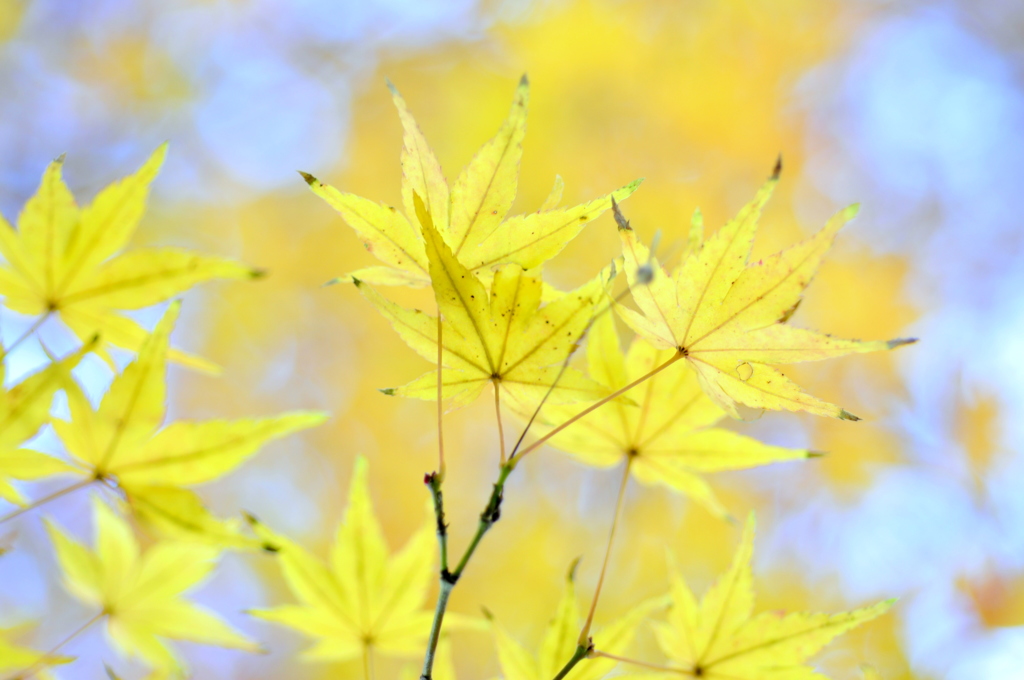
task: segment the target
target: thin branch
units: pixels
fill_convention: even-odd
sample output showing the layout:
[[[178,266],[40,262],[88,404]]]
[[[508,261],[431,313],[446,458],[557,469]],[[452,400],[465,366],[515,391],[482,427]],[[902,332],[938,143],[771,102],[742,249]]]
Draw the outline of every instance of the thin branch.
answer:
[[[613,519],[610,530],[605,554],[597,584],[588,614],[578,640],[578,645],[583,645],[587,642],[601,592],[607,569],[618,524],[621,516],[625,492],[629,478],[632,457],[627,457],[622,478],[618,492]]]
[[[64,647],[100,620],[107,615],[107,610],[102,610],[65,638],[49,651],[44,654],[35,662],[30,666],[9,680],[25,680],[45,668],[55,659],[58,652]]]
[[[593,651],[593,645],[588,642],[578,645],[573,655],[561,670],[554,676],[553,680],[561,680],[566,677],[573,668],[581,661],[589,657]]]
[[[501,467],[497,481],[494,483],[492,493],[480,517],[478,529],[454,571],[442,570],[438,598],[435,608],[427,650],[421,675],[421,680],[432,680],[432,670],[444,615],[446,611],[448,600],[452,591],[487,531],[500,517],[500,509],[503,496],[504,484],[514,468],[507,463]]]
[[[598,401],[562,423],[509,459],[509,464],[515,465],[529,453],[537,448],[566,428],[600,407],[616,399],[623,394],[634,388],[686,356],[683,352],[677,352],[668,360],[632,382]]]
[[[92,484],[98,480],[94,477],[89,477],[68,487],[61,489],[46,496],[28,505],[19,508],[1,517],[0,518],[0,525],[19,516],[25,513],[40,507],[56,499]]]
[[[442,578],[434,616],[428,641],[428,645],[420,680],[432,680],[432,670],[436,655],[436,651],[440,636],[441,628],[450,595],[455,583]]]
[[[492,493],[485,508],[481,514],[477,531],[459,562],[455,570],[452,574],[452,578],[457,581],[474,553],[483,537],[495,522],[499,519],[504,487],[508,477],[515,467],[508,463],[500,468],[498,480],[494,483]]]
[[[50,316],[52,312],[47,311],[44,315],[40,316],[30,327],[7,348],[0,348],[0,360],[2,360],[11,353],[23,342],[37,331]]]
[[[442,581],[448,574],[448,553],[447,528],[443,500],[442,483],[438,473],[430,473],[423,478],[432,495],[436,522],[436,531],[439,543],[441,574]]]

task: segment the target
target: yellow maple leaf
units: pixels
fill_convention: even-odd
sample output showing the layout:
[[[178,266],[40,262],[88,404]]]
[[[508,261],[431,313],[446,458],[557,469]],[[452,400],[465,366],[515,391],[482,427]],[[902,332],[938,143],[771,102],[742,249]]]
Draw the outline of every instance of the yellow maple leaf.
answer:
[[[148,334],[136,322],[116,312],[154,306],[201,282],[216,278],[248,279],[261,275],[259,271],[229,260],[198,254],[178,248],[145,248],[118,255],[125,248],[144,212],[149,188],[166,156],[166,144],[157,149],[138,172],[104,188],[88,206],[80,209],[62,178],[63,159],[56,160],[46,169],[37,193],[28,200],[19,218],[17,232],[0,216],[0,253],[8,264],[0,266],[0,293],[7,307],[20,313],[45,318],[55,313],[83,342],[100,333],[103,342],[137,352]],[[206,361],[173,349],[171,359],[196,368],[213,371],[217,368]]]
[[[658,644],[677,668],[672,675],[659,674],[655,677],[677,677],[680,673],[709,680],[761,680],[765,678],[811,678],[814,670],[803,662],[837,636],[886,612],[895,600],[890,600],[852,611],[835,614],[763,612],[753,616],[754,597],[750,564],[754,532],[754,521],[752,515],[747,522],[739,548],[730,567],[709,590],[699,603],[681,576],[673,573],[671,589],[672,606],[666,623],[654,623]]]
[[[10,679],[18,680],[22,678],[33,677],[42,680],[52,680],[53,675],[46,670],[48,667],[70,663],[74,659],[71,657],[43,652],[15,644],[9,640],[22,633],[28,626],[24,625],[0,629],[0,672],[16,670],[20,672]]]
[[[845,410],[807,394],[771,365],[827,359],[853,353],[892,349],[915,340],[863,341],[841,339],[785,324],[800,302],[801,297],[840,228],[858,212],[854,205],[837,213],[817,235],[754,264],[747,264],[759,217],[778,180],[777,172],[735,218],[701,244],[701,228],[691,230],[691,250],[672,276],[667,275],[621,214],[616,210],[629,284],[634,301],[642,313],[620,305],[616,308],[629,326],[659,348],[672,349],[695,370],[703,390],[733,417],[741,418],[741,406],[756,410],[785,409],[854,420],[859,419]]]
[[[693,372],[676,364],[650,378],[629,392],[636,404],[620,401],[586,415],[549,439],[547,443],[590,465],[608,468],[625,461],[633,477],[644,484],[662,484],[688,495],[719,517],[728,515],[701,473],[743,469],[778,461],[805,458],[813,454],[806,450],[771,446],[734,432],[712,426],[726,415],[701,389]],[[590,378],[615,392],[641,378],[672,357],[674,350],[659,350],[637,336],[624,358],[612,316],[604,315],[596,320],[588,336],[587,355]],[[535,423],[539,435],[549,432],[581,411],[580,405],[547,405]]]
[[[149,666],[180,677],[189,675],[185,664],[164,639],[184,640],[260,653],[263,648],[230,626],[214,613],[184,598],[183,594],[200,583],[215,567],[219,549],[208,545],[164,541],[154,544],[142,555],[129,526],[98,498],[93,497],[95,549],[91,550],[72,538],[55,523],[48,520],[47,525],[63,575],[66,589],[79,601],[99,608],[96,621],[105,619],[108,637],[117,651],[127,657],[137,657]]]
[[[249,518],[256,532],[274,552],[289,586],[301,604],[250,611],[256,617],[292,628],[318,640],[301,655],[306,661],[340,661],[359,658],[374,651],[387,655],[407,656],[423,654],[434,613],[421,609],[434,575],[434,537],[437,523],[429,506],[423,525],[397,554],[390,555],[383,533],[374,513],[367,483],[368,466],[364,457],[356,460],[345,517],[338,527],[328,565],[296,543],[273,532],[254,518]],[[445,618],[446,629],[467,624],[457,614],[447,614]]]
[[[34,435],[48,421],[50,408],[55,392],[62,388],[69,372],[78,362],[84,352],[92,348],[92,342],[81,350],[24,379],[18,384],[6,391],[3,387],[5,365],[0,361],[0,498],[23,506],[27,500],[6,479],[35,480],[59,474],[76,472],[73,467],[64,462],[36,451],[18,447]]]
[[[348,273],[342,279],[354,278],[377,285],[430,286],[429,264],[420,233],[422,219],[417,215],[414,196],[419,197],[442,239],[464,266],[477,275],[487,276],[491,267],[513,263],[530,270],[558,254],[586,225],[610,208],[612,200],[623,201],[640,185],[640,179],[600,198],[569,208],[557,208],[564,184],[558,177],[550,196],[537,212],[506,219],[516,194],[529,95],[528,82],[525,75],[519,83],[510,113],[497,134],[484,144],[449,189],[440,165],[400,93],[389,83],[404,131],[401,161],[403,171],[402,194],[406,215],[393,207],[338,190],[302,172],[311,189],[341,214],[369,250],[385,264]]]
[[[551,680],[575,654],[582,622],[576,596],[572,569],[569,574],[554,616],[548,625],[537,654],[532,653],[511,636],[507,630],[495,621],[492,625],[500,664],[504,680]],[[624,654],[634,640],[636,631],[645,617],[667,604],[667,598],[658,597],[645,600],[615,621],[597,630],[592,636],[594,647],[612,655]],[[568,680],[598,680],[611,671],[618,663],[613,658],[587,658],[579,663],[564,677]]]
[[[497,268],[489,287],[465,265],[458,260],[433,225],[423,203],[419,204],[434,294],[442,316],[442,397],[459,406],[472,402],[489,382],[523,410],[538,405],[549,391],[552,404],[603,397],[608,391],[571,367],[563,371],[562,365],[590,324],[596,304],[604,298],[603,274],[586,284],[541,306],[542,283],[539,277],[514,263]],[[438,319],[418,310],[407,310],[386,299],[374,289],[356,278],[361,293],[388,320],[407,344],[430,362],[437,361]],[[401,387],[384,390],[388,394],[432,400],[438,397],[436,369]]]
[[[212,481],[238,467],[268,441],[324,422],[326,414],[314,412],[295,412],[262,419],[217,420],[200,422],[180,421],[161,427],[165,414],[165,375],[169,336],[181,305],[173,303],[139,350],[138,358],[116,377],[96,410],[73,380],[66,383],[71,420],[53,420],[53,426],[86,483],[100,482],[120,489],[138,518],[165,532],[244,547],[252,542],[239,535],[235,524],[221,522],[208,513],[193,491],[183,488]]]

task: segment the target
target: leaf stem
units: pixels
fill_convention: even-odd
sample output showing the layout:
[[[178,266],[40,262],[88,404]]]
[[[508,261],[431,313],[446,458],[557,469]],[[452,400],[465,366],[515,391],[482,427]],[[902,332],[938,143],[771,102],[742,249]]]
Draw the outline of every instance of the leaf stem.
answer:
[[[632,457],[627,457],[622,478],[618,492],[616,504],[605,553],[599,577],[588,614],[577,641],[581,646],[587,642],[606,573],[618,524],[621,516],[625,492],[629,478]]]
[[[25,680],[46,667],[56,656],[60,650],[108,614],[105,608],[90,619],[81,626],[66,637],[50,650],[42,655],[38,660],[15,676],[9,680]]]
[[[2,360],[11,353],[23,342],[37,331],[50,316],[52,312],[48,311],[41,316],[19,337],[7,348],[0,348],[0,360]]]
[[[364,643],[363,648],[363,654],[364,676],[365,680],[375,680],[375,672],[372,645]]]
[[[19,516],[22,514],[40,507],[56,499],[92,484],[97,481],[96,477],[90,477],[74,484],[54,492],[28,505],[19,508],[1,517],[0,518],[0,525]]]
[[[438,487],[445,477],[446,467],[443,431],[443,408],[442,395],[443,391],[442,374],[442,335],[443,331],[441,313],[439,307],[437,321],[437,409],[438,431],[438,447],[439,459],[437,476],[439,476]]]
[[[561,680],[581,661],[587,658],[593,651],[593,646],[588,642],[578,645],[573,655],[561,670],[554,676],[553,680]]]
[[[683,675],[693,675],[693,672],[687,669],[677,668],[649,663],[610,654],[594,649],[590,655],[593,658],[604,658],[622,663],[625,663],[653,670],[665,672],[675,673]]]
[[[493,385],[495,397],[495,408],[496,418],[500,448],[500,465],[503,466],[506,464],[506,456],[504,432],[501,413],[500,398],[500,386],[498,382],[494,380]]]
[[[600,407],[610,402],[639,385],[686,356],[683,352],[678,352],[665,362],[656,367],[646,374],[598,401],[565,421],[514,455],[509,460],[509,464],[514,466],[529,453],[538,448],[547,441],[569,426]]]

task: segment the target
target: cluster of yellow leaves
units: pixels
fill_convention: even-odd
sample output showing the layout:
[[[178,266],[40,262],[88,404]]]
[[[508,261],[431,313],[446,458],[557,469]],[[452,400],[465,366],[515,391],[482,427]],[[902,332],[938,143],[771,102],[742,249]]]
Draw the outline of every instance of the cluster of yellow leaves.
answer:
[[[108,638],[124,657],[138,657],[149,666],[178,677],[188,677],[188,668],[164,639],[186,640],[259,653],[262,648],[231,627],[214,613],[184,598],[183,594],[201,583],[215,566],[219,548],[199,544],[166,541],[158,543],[142,554],[129,526],[104,503],[94,498],[95,549],[91,550],[71,537],[52,521],[48,525],[68,591],[82,602],[96,608],[96,617],[105,619]]]
[[[120,255],[143,213],[149,185],[165,157],[162,146],[137,173],[102,190],[89,207],[79,209],[61,176],[61,160],[52,163],[20,216],[17,232],[0,218],[0,251],[7,263],[0,266],[0,291],[6,308],[41,317],[29,333],[55,313],[85,342],[82,348],[6,389],[2,387],[6,361],[0,363],[0,498],[24,506],[1,521],[81,487],[98,484],[117,492],[139,521],[176,541],[162,540],[141,556],[130,526],[99,501],[95,502],[96,552],[91,552],[51,523],[50,531],[69,590],[80,600],[99,607],[95,618],[78,631],[105,617],[110,641],[125,655],[138,656],[154,669],[154,677],[186,677],[187,668],[162,639],[178,638],[258,652],[258,648],[215,616],[179,597],[207,576],[224,547],[250,548],[263,545],[240,532],[241,522],[213,517],[190,487],[217,479],[235,469],[270,441],[323,422],[323,412],[293,412],[270,418],[164,423],[166,405],[165,375],[168,358],[207,370],[215,366],[168,347],[181,303],[173,301],[151,334],[116,311],[152,306],[210,278],[252,278],[257,271],[230,261],[170,248],[141,249]],[[96,408],[70,373],[86,353],[96,352],[117,368],[104,349],[106,343],[135,351],[138,355],[114,380]],[[67,657],[17,648],[4,641],[0,643],[0,670],[19,669],[17,677],[41,674],[46,666],[71,661]],[[79,481],[30,505],[10,480],[36,480],[56,475],[78,476]],[[66,460],[23,447],[47,422],[53,426],[70,458]],[[67,393],[70,420],[50,419],[51,404],[59,389]]]
[[[500,428],[501,401],[524,419],[537,425],[552,444],[591,464],[606,467],[620,462],[643,483],[661,483],[690,496],[721,517],[727,513],[700,474],[810,456],[810,452],[773,447],[713,426],[726,414],[738,417],[774,408],[857,419],[843,409],[806,394],[771,365],[894,348],[912,341],[844,341],[786,324],[837,232],[856,210],[841,211],[815,237],[754,264],[748,263],[759,216],[778,178],[778,172],[738,216],[705,241],[700,219],[691,226],[688,251],[674,274],[667,274],[617,209],[639,182],[573,208],[560,208],[561,179],[536,213],[507,218],[516,194],[529,91],[524,77],[505,123],[449,187],[438,162],[401,96],[391,88],[405,134],[402,152],[404,215],[394,208],[331,188],[305,173],[310,188],[335,208],[382,263],[346,275],[413,349],[437,368],[388,394],[467,405],[493,384]],[[88,208],[79,209],[61,177],[61,161],[52,163],[14,229],[0,219],[0,293],[9,309],[44,318],[56,313],[88,345],[5,392],[0,403],[0,498],[25,502],[7,479],[32,480],[56,474],[80,475],[79,487],[98,482],[118,491],[139,521],[187,542],[161,541],[142,556],[130,527],[104,504],[95,501],[96,550],[92,551],[48,524],[68,588],[79,599],[98,608],[114,647],[163,673],[183,677],[188,670],[164,639],[184,639],[259,652],[259,648],[216,616],[180,597],[209,573],[222,547],[263,547],[274,554],[299,604],[250,612],[256,617],[296,629],[316,640],[303,659],[342,662],[375,652],[402,657],[422,653],[434,617],[423,608],[434,567],[432,535],[443,520],[430,515],[402,550],[391,556],[369,498],[366,461],[358,459],[345,515],[327,563],[253,519],[256,541],[240,533],[238,523],[214,518],[189,487],[214,480],[239,466],[266,442],[323,421],[324,414],[299,412],[273,418],[164,424],[166,359],[210,370],[211,364],[168,347],[179,304],[173,303],[151,334],[117,311],[151,306],[211,278],[250,278],[258,273],[237,263],[174,249],[143,249],[120,255],[143,213],[148,188],[164,158],[161,147],[139,172],[103,190]],[[890,603],[837,615],[753,615],[750,563],[753,530],[750,522],[733,565],[699,605],[679,576],[673,581],[669,618],[654,629],[675,674],[725,678],[807,677],[803,661],[837,635],[882,613]],[[571,578],[536,657],[496,623],[491,623],[505,680],[538,680],[555,675],[576,650],[580,618]],[[611,266],[574,291],[562,292],[542,282],[541,267],[610,207],[616,211],[625,267]],[[667,600],[648,600],[594,635],[592,655],[566,677],[596,680],[612,670],[644,619]],[[138,352],[95,408],[69,373],[86,351],[105,353],[98,341]],[[52,421],[71,462],[19,447],[47,423],[53,394],[61,388],[67,392],[71,419]],[[432,286],[438,316],[396,305],[371,285]],[[624,268],[637,312],[609,294],[615,275]],[[638,334],[624,356],[610,309]],[[577,346],[590,331],[587,375],[569,364]],[[18,651],[29,666],[64,659]],[[480,627],[478,622],[448,613],[447,627]],[[453,676],[447,660],[438,675]]]
[[[777,461],[801,459],[814,455],[811,451],[770,446],[750,437],[713,426],[727,414],[701,390],[696,376],[683,365],[674,365],[652,376],[633,392],[633,403],[620,400],[605,407],[611,411],[594,411],[552,437],[549,443],[587,464],[605,468],[625,462],[632,477],[645,484],[663,484],[690,497],[718,516],[728,515],[701,473],[742,469]],[[659,350],[640,337],[634,339],[624,357],[612,316],[605,315],[596,320],[589,335],[587,355],[590,378],[612,391],[619,390],[653,371],[672,357],[673,350]],[[580,411],[581,405],[555,405],[546,405],[535,425],[540,433],[548,432]]]

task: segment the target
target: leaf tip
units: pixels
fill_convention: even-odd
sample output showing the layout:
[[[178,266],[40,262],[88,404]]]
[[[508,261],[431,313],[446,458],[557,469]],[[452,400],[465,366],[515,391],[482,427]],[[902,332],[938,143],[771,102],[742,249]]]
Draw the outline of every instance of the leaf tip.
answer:
[[[267,277],[269,273],[268,269],[260,268],[251,268],[248,274],[251,280],[256,280],[261,279]]]
[[[301,171],[297,171],[306,183],[311,186],[315,183],[318,183],[319,181],[316,177],[310,174],[300,170]]]
[[[352,282],[357,288],[361,286],[363,282],[355,276],[351,276]],[[341,281],[340,279],[336,279],[324,285],[329,285],[335,282]]]
[[[390,396],[394,396],[396,393],[396,388],[380,388],[382,389],[377,390],[383,394]]]
[[[839,419],[844,420],[854,421],[854,422],[862,420],[861,418],[849,412],[844,409],[840,409],[840,412],[838,416]]]
[[[396,87],[389,78],[385,77],[385,83],[394,98],[395,97],[400,98],[401,96]]]
[[[492,622],[494,619],[493,611],[492,613],[487,607],[481,605],[481,610],[482,614],[487,621]]]
[[[566,575],[566,580],[570,583],[574,583],[578,566],[582,559],[582,555],[576,557],[571,563]]]
[[[780,152],[774,165],[770,179],[776,182],[780,177],[783,165],[782,162],[782,156]]]
[[[529,87],[529,79],[527,74],[523,73],[519,81],[519,87]]]
[[[66,157],[66,151],[54,159],[53,162],[54,165],[61,166],[64,164]]]
[[[620,231],[632,231],[632,227],[630,226],[629,221],[625,218],[620,209],[618,203],[613,196],[611,200],[614,217],[617,226]]]
[[[887,343],[887,349],[894,349],[901,346],[913,344],[918,342],[918,338],[896,338],[898,339],[889,340]]]
[[[821,458],[826,456],[828,452],[812,450],[807,450],[805,457],[809,459],[812,458]]]

